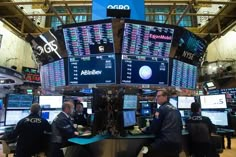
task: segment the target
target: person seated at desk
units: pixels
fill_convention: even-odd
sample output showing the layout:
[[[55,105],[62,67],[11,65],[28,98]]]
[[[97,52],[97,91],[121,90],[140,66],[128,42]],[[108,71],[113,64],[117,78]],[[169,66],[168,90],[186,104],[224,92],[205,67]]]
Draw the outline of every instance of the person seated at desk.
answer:
[[[151,133],[155,134],[156,137],[154,142],[149,145],[143,147],[141,151],[144,155],[149,157],[154,156],[162,156],[160,157],[172,156],[177,157],[180,151],[181,151],[181,147],[182,143],[181,144],[182,135],[181,133],[182,129],[182,125],[181,116],[178,110],[168,102],[169,93],[165,90],[163,90],[163,91],[158,91],[157,94],[156,99],[158,104],[160,105],[158,113],[155,114],[155,117],[151,123],[150,127],[149,129]]]
[[[64,157],[63,152],[61,149],[61,148],[66,147],[70,144],[66,141],[70,138],[74,137],[79,134],[73,125],[73,122],[70,116],[72,115],[74,107],[74,105],[73,103],[68,101],[69,102],[64,102],[62,106],[62,112],[59,113],[53,121],[52,124],[52,129],[51,144],[50,157]]]
[[[190,151],[191,154],[194,154],[195,157],[203,157],[207,156],[212,157],[218,156],[216,152],[216,150],[211,143],[211,133],[215,132],[216,130],[215,126],[214,125],[208,117],[202,116],[201,117],[200,110],[201,112],[200,105],[200,104],[196,102],[194,102],[191,104],[191,108],[192,114],[186,122],[186,127],[189,133],[189,137]]]
[[[83,104],[80,102],[78,102],[77,104],[76,102],[75,111],[72,116],[74,120],[74,124],[85,126],[89,125],[88,124],[87,119],[87,115],[84,111]]]
[[[51,131],[51,127],[47,120],[44,119],[40,117],[40,113],[41,109],[40,110],[40,105],[35,103],[31,105],[30,111],[31,111],[30,115],[24,118],[18,122],[15,129],[10,133],[6,135],[7,140],[8,139],[13,139],[17,138],[16,157],[31,157],[31,156],[36,154],[43,150],[48,141],[45,138],[48,136],[44,133]]]

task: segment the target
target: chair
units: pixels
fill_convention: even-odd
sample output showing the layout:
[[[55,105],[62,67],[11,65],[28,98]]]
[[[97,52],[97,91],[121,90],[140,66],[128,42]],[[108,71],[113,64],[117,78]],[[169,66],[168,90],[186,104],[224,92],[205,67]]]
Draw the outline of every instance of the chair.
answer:
[[[4,140],[0,140],[1,144],[2,142],[3,150],[3,154],[6,154],[6,157],[8,157],[8,154],[15,154],[16,148],[16,143],[9,143],[9,144]]]

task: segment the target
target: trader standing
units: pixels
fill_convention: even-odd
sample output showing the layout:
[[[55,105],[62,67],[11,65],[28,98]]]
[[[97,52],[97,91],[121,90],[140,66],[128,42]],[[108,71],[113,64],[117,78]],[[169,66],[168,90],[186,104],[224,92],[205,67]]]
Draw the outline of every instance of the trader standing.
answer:
[[[52,123],[52,130],[51,145],[51,149],[50,153],[51,157],[64,157],[63,152],[61,148],[66,147],[70,144],[68,142],[67,140],[77,135],[78,135],[78,133],[76,129],[74,128],[73,123],[70,116],[71,116],[74,110],[74,105],[73,103],[68,101],[69,102],[64,102],[63,106],[62,107],[62,112],[59,113]]]
[[[177,157],[181,149],[181,142],[182,134],[181,136],[182,125],[181,116],[178,110],[168,102],[169,93],[165,90],[161,91],[158,91],[156,97],[157,102],[160,106],[158,111],[159,112],[155,114],[155,117],[151,123],[150,128],[149,126],[149,131],[156,136],[155,141],[149,145],[144,146],[141,151],[141,153],[146,154],[144,155],[149,157],[154,156],[159,156],[163,157],[170,156]]]
[[[42,151],[43,151],[44,147],[47,143],[47,139],[44,138],[47,137],[46,132],[50,132],[51,128],[50,124],[44,119],[40,117],[40,110],[41,110],[39,105],[35,103],[36,104],[32,104],[31,109],[30,107],[31,114],[18,122],[15,129],[9,134],[5,136],[7,136],[6,138],[10,140],[11,139],[17,138],[16,157],[30,157]]]

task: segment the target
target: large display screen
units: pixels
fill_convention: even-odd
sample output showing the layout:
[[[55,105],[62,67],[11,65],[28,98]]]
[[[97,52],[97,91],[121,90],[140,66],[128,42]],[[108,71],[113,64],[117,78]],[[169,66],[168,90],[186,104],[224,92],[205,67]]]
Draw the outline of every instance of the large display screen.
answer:
[[[5,125],[16,125],[18,122],[19,121],[24,118],[28,116],[30,114],[30,110],[6,110],[5,117],[6,115],[5,120]]]
[[[183,96],[179,96],[178,99],[178,109],[191,109],[191,103],[195,102],[195,98],[193,97]]]
[[[31,107],[33,100],[33,95],[21,94],[9,94],[8,97],[7,105],[7,109],[29,109]]]
[[[137,95],[124,95],[123,108],[124,109],[137,109],[137,103],[138,99]]]
[[[116,71],[115,64],[115,55],[111,54],[113,55],[90,56],[91,57],[70,58],[68,60],[68,69],[69,73],[68,75],[68,79],[69,85],[90,84],[112,84],[116,82],[116,76],[115,69]]]
[[[92,108],[92,101],[93,97],[91,96],[64,96],[64,101],[73,101],[76,105],[77,102],[81,102],[82,103],[84,108]]]
[[[169,66],[168,68],[169,59],[167,58],[148,57],[144,56],[134,56],[122,55],[122,60],[121,65],[122,63],[121,83],[124,84],[146,84],[163,85],[167,85],[168,83],[168,74]]]
[[[50,89],[61,86],[65,86],[66,84],[65,73],[64,60],[58,60],[60,61],[55,61],[55,62],[44,65],[41,67],[40,72],[42,88],[45,89]]]
[[[202,110],[203,109],[223,109],[227,108],[227,106],[225,94],[222,94],[218,95],[208,95],[200,96],[200,101]]]
[[[133,21],[127,21],[129,20],[125,21],[123,40],[122,47],[122,53],[126,54],[139,55],[157,56],[160,57],[169,57],[174,31],[174,29],[173,28],[169,28],[163,25],[159,24],[161,26],[155,26],[148,24],[150,23],[142,22],[144,24],[133,23]]]
[[[171,86],[179,87],[184,88],[191,89],[195,89],[196,85],[197,73],[197,67],[183,62],[177,60],[173,60],[172,76],[171,81]]]
[[[24,79],[31,82],[40,82],[40,74],[38,70],[38,69],[26,67],[22,67],[22,74],[24,75]]]
[[[41,114],[41,117],[45,119],[51,123],[55,118],[61,111],[62,110],[43,110]]]
[[[110,20],[102,20],[104,21],[99,21],[79,24],[78,26],[63,28],[64,36],[65,43],[67,51],[69,57],[80,56],[95,54],[108,53],[114,53],[114,44],[112,26],[112,21]]]
[[[124,123],[124,127],[134,126],[136,123],[136,116],[135,111],[123,111],[123,117]]]
[[[217,125],[218,126],[228,126],[228,122],[227,111],[203,111],[201,112],[202,116],[204,116],[209,117],[213,124]]]
[[[39,103],[42,109],[43,108],[62,108],[63,100],[63,96],[40,96],[39,99]]]

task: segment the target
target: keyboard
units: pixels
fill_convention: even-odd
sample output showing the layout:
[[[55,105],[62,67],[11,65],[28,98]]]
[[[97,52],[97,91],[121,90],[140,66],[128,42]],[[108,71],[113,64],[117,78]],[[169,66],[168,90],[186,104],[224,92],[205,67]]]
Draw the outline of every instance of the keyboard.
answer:
[[[132,135],[142,135],[143,133],[140,129],[136,129],[134,130],[129,130],[129,133]]]

